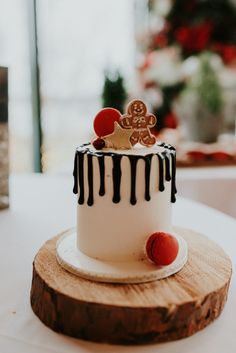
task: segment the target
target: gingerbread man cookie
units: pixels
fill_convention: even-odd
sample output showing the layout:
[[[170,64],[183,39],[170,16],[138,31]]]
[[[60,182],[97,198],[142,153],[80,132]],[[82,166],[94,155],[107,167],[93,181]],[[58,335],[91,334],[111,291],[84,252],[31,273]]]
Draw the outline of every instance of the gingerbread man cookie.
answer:
[[[146,106],[141,100],[134,100],[129,103],[127,109],[127,113],[120,117],[120,122],[121,126],[126,129],[132,129],[134,130],[130,138],[130,141],[132,145],[139,143],[147,147],[149,147],[155,144],[156,140],[155,136],[151,135],[150,128],[155,126],[156,122],[156,117],[152,114],[148,114]]]

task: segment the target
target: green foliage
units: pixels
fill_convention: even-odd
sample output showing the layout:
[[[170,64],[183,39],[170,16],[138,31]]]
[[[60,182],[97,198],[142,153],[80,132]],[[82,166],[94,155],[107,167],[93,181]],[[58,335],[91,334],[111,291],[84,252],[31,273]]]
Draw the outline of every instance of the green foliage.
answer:
[[[121,73],[116,73],[115,77],[111,78],[110,75],[106,74],[105,77],[102,96],[102,103],[103,107],[111,107],[117,109],[122,112],[123,112],[124,108],[124,105],[127,97],[127,93],[125,88],[124,86],[124,82],[123,77],[119,74]]]
[[[206,107],[209,112],[216,114],[221,112],[223,103],[222,100],[222,90],[219,84],[218,78],[214,70],[211,65],[210,60],[211,56],[209,53],[205,53],[200,56],[200,64],[198,80],[197,85],[197,90],[201,103]]]

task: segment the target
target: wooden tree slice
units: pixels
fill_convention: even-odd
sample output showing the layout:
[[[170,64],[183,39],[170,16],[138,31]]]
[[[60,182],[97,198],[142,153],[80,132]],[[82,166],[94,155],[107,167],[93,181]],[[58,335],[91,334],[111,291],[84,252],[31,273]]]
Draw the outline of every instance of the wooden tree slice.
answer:
[[[188,262],[181,271],[174,275],[162,280],[141,284],[113,284],[94,282],[78,277],[64,270],[56,261],[55,248],[58,236],[46,242],[36,255],[33,266],[33,276],[31,292],[31,301],[32,309],[42,322],[55,331],[75,337],[93,341],[128,344],[159,342],[174,340],[189,336],[202,329],[219,316],[226,301],[231,275],[231,263],[229,258],[219,246],[204,236],[187,229],[177,228],[176,231],[184,237],[188,244],[189,250]]]

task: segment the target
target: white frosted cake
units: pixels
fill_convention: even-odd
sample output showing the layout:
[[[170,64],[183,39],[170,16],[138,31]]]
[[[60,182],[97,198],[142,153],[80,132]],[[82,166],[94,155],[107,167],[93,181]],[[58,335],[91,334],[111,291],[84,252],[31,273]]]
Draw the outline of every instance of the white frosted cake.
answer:
[[[156,123],[156,117],[148,113],[145,104],[138,99],[128,104],[127,113],[123,115],[118,111],[112,108],[105,108],[96,115],[94,122],[94,129],[97,136],[91,143],[84,144],[76,149],[74,164],[74,186],[73,193],[78,194],[77,213],[77,231],[65,239],[60,240],[57,249],[57,257],[60,264],[68,270],[81,276],[91,279],[100,281],[137,283],[162,278],[172,274],[181,269],[187,260],[187,245],[180,235],[174,233],[172,228],[171,215],[172,205],[175,201],[176,187],[175,181],[176,169],[176,152],[174,147],[168,144],[156,141],[150,130]]]
[[[74,175],[75,179],[74,192],[78,194],[77,214],[78,219],[77,230],[77,243],[80,251],[91,257],[106,261],[125,261],[142,259],[144,255],[144,245],[148,235],[158,231],[172,232],[171,217],[171,202],[175,202],[176,189],[175,184],[175,150],[172,146],[162,143],[157,143],[149,148],[139,145],[129,150],[117,150],[105,149],[99,152],[90,144],[85,144],[76,150]]]

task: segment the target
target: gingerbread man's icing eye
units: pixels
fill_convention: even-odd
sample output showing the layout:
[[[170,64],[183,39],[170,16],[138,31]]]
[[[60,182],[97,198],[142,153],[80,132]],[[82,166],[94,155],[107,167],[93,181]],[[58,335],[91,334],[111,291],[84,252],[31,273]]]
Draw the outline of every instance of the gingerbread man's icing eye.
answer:
[[[146,123],[146,121],[145,117],[141,117],[140,120],[141,123]]]

